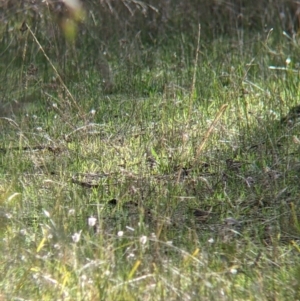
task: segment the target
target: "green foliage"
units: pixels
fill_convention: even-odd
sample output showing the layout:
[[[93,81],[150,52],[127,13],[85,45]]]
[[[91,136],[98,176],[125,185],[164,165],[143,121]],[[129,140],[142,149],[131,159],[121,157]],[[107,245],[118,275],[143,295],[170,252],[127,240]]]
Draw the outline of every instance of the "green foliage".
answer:
[[[257,12],[270,1],[262,1],[254,12],[252,4],[219,1],[210,4],[206,1],[173,1],[172,6],[166,1],[144,3],[136,2],[111,2],[107,0],[98,5],[92,0],[73,15],[65,7],[57,8],[52,1],[40,3],[9,1],[2,3],[0,14],[6,18],[6,25],[1,25],[1,42],[0,159],[0,299],[63,300],[224,300],[294,300],[299,299],[299,177],[300,166],[299,157],[299,45],[296,36],[281,35],[278,17],[273,32],[248,24],[249,20],[270,20],[276,11],[270,10],[268,16]],[[196,58],[199,14],[198,8],[206,9],[207,19],[203,17],[198,62]],[[73,38],[68,40],[62,27],[67,16],[72,23]],[[25,23],[20,11],[27,12]],[[236,19],[242,7],[243,16]],[[230,3],[232,10],[224,10]]]

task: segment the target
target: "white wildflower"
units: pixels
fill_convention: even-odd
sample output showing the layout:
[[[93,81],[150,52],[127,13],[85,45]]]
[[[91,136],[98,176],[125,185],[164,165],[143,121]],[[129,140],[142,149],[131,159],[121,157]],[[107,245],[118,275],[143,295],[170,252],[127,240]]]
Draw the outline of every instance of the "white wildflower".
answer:
[[[94,217],[92,216],[88,218],[88,224],[90,227],[94,227],[96,224],[97,223],[97,219]]]
[[[207,241],[211,244],[213,244],[214,243],[214,239],[212,238],[211,238]]]
[[[82,230],[81,229],[78,233],[74,233],[72,236],[72,239],[74,243],[78,243],[80,239]]]
[[[74,216],[75,214],[75,209],[70,209],[68,212],[69,217],[70,216]]]
[[[141,236],[140,239],[140,243],[143,245],[145,245],[147,241],[147,236]]]

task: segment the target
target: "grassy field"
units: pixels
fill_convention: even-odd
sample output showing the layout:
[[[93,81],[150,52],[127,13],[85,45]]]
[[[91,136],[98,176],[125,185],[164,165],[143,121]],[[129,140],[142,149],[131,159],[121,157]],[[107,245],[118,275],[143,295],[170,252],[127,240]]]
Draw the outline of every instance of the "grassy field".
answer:
[[[278,32],[252,33],[246,36],[226,37],[210,40],[200,38],[201,30],[191,39],[182,34],[156,46],[144,43],[138,34],[130,40],[107,44],[93,53],[88,46],[87,37],[77,36],[81,43],[67,42],[60,44],[57,39],[48,44],[31,25],[16,21],[12,31],[2,28],[1,64],[0,139],[0,300],[282,300],[300,300],[300,171],[299,90],[299,42]]]

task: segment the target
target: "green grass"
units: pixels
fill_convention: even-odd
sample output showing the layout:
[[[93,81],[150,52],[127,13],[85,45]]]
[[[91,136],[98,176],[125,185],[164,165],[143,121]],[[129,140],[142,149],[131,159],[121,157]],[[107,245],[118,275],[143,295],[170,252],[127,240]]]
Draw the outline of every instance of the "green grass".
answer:
[[[108,59],[114,78],[113,90],[105,93],[100,70],[88,60],[85,52],[66,44],[73,56],[56,57],[53,52],[49,59],[57,69],[66,88],[57,80],[58,75],[27,31],[27,44],[19,37],[23,58],[7,53],[8,65],[2,72],[1,92],[3,96],[0,124],[0,279],[0,300],[11,300],[281,300],[298,300],[300,283],[299,162],[299,121],[286,126],[279,122],[299,100],[299,74],[295,72],[299,45],[271,34],[270,39],[253,36],[239,44],[227,38],[201,43],[194,87],[192,88],[197,40],[183,44],[182,36],[165,47],[136,47],[135,42],[122,52],[107,49]],[[285,61],[289,56],[293,59],[287,70],[270,70],[269,66],[285,67]],[[230,164],[230,159],[242,162],[240,169]],[[226,104],[226,108],[216,121],[220,108]]]

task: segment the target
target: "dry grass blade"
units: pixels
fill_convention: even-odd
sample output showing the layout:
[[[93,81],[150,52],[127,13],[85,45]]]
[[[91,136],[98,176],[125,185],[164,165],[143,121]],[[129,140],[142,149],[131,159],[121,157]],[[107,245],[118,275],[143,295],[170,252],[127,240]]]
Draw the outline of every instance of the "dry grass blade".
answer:
[[[198,30],[198,34],[197,43],[196,54],[194,66],[193,76],[191,89],[190,94],[189,114],[188,116],[190,117],[191,115],[193,103],[195,89],[196,79],[197,70],[199,54],[200,44],[201,30],[201,26],[199,23]]]
[[[53,64],[50,59],[45,52],[42,46],[39,42],[35,35],[32,31],[28,24],[26,24],[28,29],[34,40],[37,44],[41,50],[43,54],[54,71],[60,83],[63,87],[71,99],[74,106],[78,111],[78,114],[79,112],[81,118],[83,118],[83,113],[82,113],[80,108],[74,98],[72,94],[67,87],[59,74],[56,68]]]
[[[206,133],[202,141],[197,150],[195,160],[196,161],[201,153],[212,132],[214,128],[218,122],[219,120],[222,116],[228,106],[229,105],[225,104],[223,105],[222,105],[214,120],[206,132]]]

